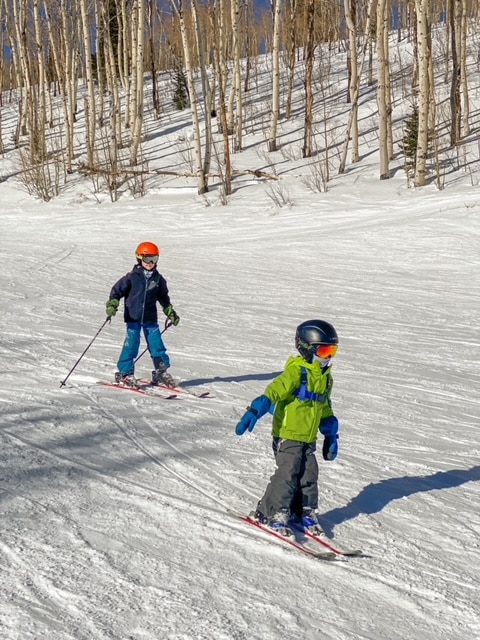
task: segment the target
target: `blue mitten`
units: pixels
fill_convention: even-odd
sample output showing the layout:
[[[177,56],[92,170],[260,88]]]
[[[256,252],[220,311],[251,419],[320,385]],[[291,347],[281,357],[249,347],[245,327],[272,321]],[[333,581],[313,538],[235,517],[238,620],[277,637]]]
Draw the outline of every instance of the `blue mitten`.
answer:
[[[320,432],[324,436],[324,440],[322,450],[322,454],[325,461],[332,461],[337,457],[338,451],[338,432],[339,426],[338,419],[334,416],[330,416],[321,420],[319,428]]]
[[[235,433],[240,436],[244,434],[247,430],[251,432],[255,426],[258,419],[259,419],[269,411],[271,404],[270,400],[267,396],[263,395],[255,399],[247,409],[246,413],[242,417],[235,429]]]
[[[337,457],[338,451],[338,435],[333,436],[329,436],[325,437],[323,442],[322,453],[324,460],[329,461],[333,461]]]

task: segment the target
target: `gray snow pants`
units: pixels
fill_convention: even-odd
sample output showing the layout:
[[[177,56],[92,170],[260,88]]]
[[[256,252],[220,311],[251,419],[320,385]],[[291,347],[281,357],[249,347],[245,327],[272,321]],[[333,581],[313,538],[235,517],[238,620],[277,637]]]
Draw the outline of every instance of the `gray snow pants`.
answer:
[[[265,517],[270,517],[282,509],[287,509],[293,513],[297,513],[304,507],[318,508],[318,466],[315,454],[316,448],[316,443],[307,444],[295,441],[273,438],[273,446],[276,462],[276,470],[272,476],[264,494],[258,504],[257,508]]]

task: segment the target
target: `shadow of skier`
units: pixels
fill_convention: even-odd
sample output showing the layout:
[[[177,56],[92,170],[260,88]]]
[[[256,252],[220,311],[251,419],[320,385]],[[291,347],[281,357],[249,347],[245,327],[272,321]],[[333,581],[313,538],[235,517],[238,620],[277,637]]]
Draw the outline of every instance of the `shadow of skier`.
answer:
[[[392,478],[368,485],[344,507],[334,509],[322,515],[322,526],[327,536],[332,538],[334,527],[348,520],[353,519],[361,514],[372,514],[380,512],[387,504],[394,500],[406,497],[415,493],[452,488],[466,483],[480,480],[480,466],[476,466],[468,470],[454,469],[444,472],[438,472],[429,476],[405,476],[397,478]]]
[[[182,382],[182,387],[196,386],[216,382],[242,382],[258,380],[269,380],[275,378],[283,372],[281,371],[276,371],[276,372],[252,374],[248,374],[236,376],[229,376],[223,377],[217,376],[206,378],[199,378],[186,380]]]

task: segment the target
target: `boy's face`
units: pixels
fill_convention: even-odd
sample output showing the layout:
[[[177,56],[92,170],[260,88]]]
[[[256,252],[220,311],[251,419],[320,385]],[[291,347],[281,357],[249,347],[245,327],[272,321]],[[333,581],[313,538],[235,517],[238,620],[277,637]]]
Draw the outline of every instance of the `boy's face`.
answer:
[[[331,365],[331,360],[335,355],[337,351],[338,346],[334,344],[312,344],[313,350],[313,361],[319,362],[322,369]]]
[[[154,269],[155,267],[155,263],[151,262],[145,262],[143,259],[142,261],[142,266],[145,270],[150,271]]]
[[[141,261],[142,266],[145,270],[150,271],[154,269],[158,260],[159,255],[146,255],[142,256],[142,263]]]
[[[313,359],[314,363],[315,361],[319,362],[322,369],[331,365],[332,358],[321,358],[315,355],[314,354]]]

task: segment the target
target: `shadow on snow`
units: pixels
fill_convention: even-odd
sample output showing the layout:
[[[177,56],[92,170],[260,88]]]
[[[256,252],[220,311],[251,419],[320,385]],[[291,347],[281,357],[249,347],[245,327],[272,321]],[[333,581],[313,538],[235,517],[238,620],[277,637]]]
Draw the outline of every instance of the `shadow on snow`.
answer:
[[[333,535],[333,530],[335,526],[352,519],[362,514],[368,515],[380,512],[384,507],[394,500],[406,497],[416,493],[429,491],[446,489],[456,487],[469,482],[480,480],[480,466],[476,466],[466,470],[454,469],[444,472],[440,472],[427,476],[406,476],[387,479],[367,486],[344,507],[334,509],[324,514],[322,518],[322,526],[329,537]]]

